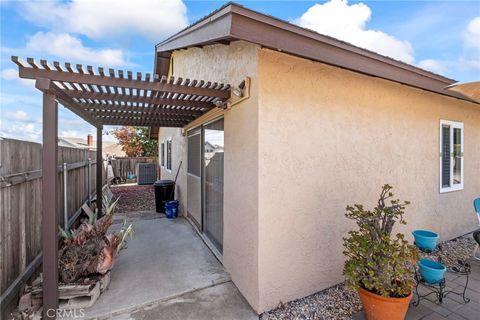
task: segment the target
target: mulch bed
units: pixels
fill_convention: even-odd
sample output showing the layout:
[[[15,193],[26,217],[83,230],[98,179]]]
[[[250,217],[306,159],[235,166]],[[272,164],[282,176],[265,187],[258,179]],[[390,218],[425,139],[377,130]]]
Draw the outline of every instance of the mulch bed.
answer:
[[[141,186],[134,185],[132,186],[116,186],[111,188],[114,198],[120,197],[116,210],[117,213],[124,213],[138,211],[146,211],[155,210],[155,202],[154,187],[149,185]]]

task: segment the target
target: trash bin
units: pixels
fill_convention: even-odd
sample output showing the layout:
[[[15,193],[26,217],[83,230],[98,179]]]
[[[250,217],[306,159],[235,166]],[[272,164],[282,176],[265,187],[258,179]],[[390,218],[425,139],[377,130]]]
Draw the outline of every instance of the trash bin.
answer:
[[[175,185],[174,181],[170,180],[158,180],[154,183],[155,195],[156,212],[160,213],[164,213],[165,211],[165,203],[169,201],[174,200],[174,185]]]
[[[178,207],[179,203],[177,200],[173,200],[165,203],[165,213],[167,218],[169,219],[173,219],[177,218],[178,214]]]

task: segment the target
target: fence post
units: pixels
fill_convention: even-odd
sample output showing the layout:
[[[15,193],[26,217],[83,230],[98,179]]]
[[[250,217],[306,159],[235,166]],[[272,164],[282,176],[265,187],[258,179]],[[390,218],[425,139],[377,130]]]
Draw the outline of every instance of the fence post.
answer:
[[[88,174],[87,181],[87,189],[88,197],[87,201],[89,206],[91,206],[91,180],[90,182],[91,176],[91,158],[88,158],[88,163],[87,176]]]
[[[67,187],[68,171],[67,167],[67,163],[63,163],[63,189],[64,209],[64,230],[67,231],[69,227],[68,222],[68,202]]]

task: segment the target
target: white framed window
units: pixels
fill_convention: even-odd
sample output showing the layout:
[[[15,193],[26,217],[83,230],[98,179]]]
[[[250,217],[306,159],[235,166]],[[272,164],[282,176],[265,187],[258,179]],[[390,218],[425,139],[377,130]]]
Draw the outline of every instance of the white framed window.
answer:
[[[171,170],[172,168],[172,139],[170,138],[168,138],[165,143],[166,151],[166,168],[167,170]]]
[[[462,190],[464,186],[464,123],[445,120],[440,120],[440,193]]]
[[[162,141],[160,147],[161,166],[161,167],[165,167],[165,143],[166,142]]]

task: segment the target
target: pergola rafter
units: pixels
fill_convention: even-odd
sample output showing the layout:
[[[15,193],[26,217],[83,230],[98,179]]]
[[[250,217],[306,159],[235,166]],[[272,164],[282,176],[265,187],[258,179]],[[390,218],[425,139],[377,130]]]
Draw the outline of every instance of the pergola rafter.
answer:
[[[13,55],[12,61],[18,65],[20,78],[36,80],[36,88],[43,92],[43,138],[42,219],[43,281],[43,302],[44,318],[48,319],[55,318],[55,311],[58,307],[58,239],[57,235],[58,215],[58,181],[57,177],[58,127],[58,102],[97,128],[96,187],[96,203],[98,215],[102,216],[102,189],[103,185],[102,132],[104,125],[153,126],[158,127],[183,127],[217,106],[224,106],[230,97],[230,85],[178,78],[152,77],[148,73],[144,76],[139,72],[135,74],[130,71],[116,70],[100,68],[95,72],[93,67],[76,64],[75,68],[69,63],[62,65],[58,62],[53,62],[53,67],[43,60],[38,64],[31,58],[27,58],[26,64]]]

